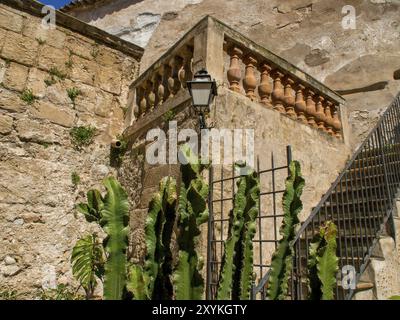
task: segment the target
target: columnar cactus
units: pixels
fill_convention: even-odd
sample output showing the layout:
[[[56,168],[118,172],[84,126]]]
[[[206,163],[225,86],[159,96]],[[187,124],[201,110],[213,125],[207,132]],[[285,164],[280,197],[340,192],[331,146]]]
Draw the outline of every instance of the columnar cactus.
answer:
[[[132,292],[135,298],[139,300],[156,299],[172,299],[172,285],[170,281],[171,271],[171,258],[170,244],[175,215],[177,196],[175,179],[167,177],[161,180],[159,191],[153,197],[150,203],[145,227],[146,245],[147,251],[144,268],[140,266],[135,265],[130,268],[130,280],[128,286],[128,290]]]
[[[198,256],[196,249],[197,240],[200,233],[200,225],[206,222],[208,218],[207,200],[208,194],[208,186],[202,176],[202,172],[205,167],[197,157],[193,153],[189,146],[185,145],[180,150],[186,164],[181,166],[182,182],[180,188],[178,210],[178,239],[179,253],[177,266],[174,275],[174,280],[175,298],[178,300],[194,300],[201,299],[204,288],[204,281],[200,273],[202,261]]]
[[[235,195],[233,212],[231,211],[232,218],[230,222],[228,239],[225,243],[225,249],[218,287],[217,299],[234,299],[249,300],[252,282],[253,268],[253,240],[256,230],[255,220],[259,212],[259,196],[260,192],[259,181],[256,172],[252,171],[248,174],[240,178],[237,183],[237,191]]]
[[[308,281],[310,294],[309,298],[313,300],[332,300],[334,297],[334,288],[336,284],[336,274],[338,270],[338,259],[336,255],[337,241],[336,243],[337,227],[332,221],[327,221],[324,226],[321,227],[319,232],[315,237],[312,242],[309,249],[309,258],[308,263],[309,277]]]
[[[296,161],[292,161],[289,166],[290,173],[285,184],[286,188],[284,193],[282,202],[284,215],[280,233],[282,237],[279,241],[277,249],[272,258],[270,278],[269,276],[267,295],[270,300],[280,300],[285,298],[287,294],[289,276],[292,270],[294,250],[293,243],[296,227],[299,223],[298,215],[303,207],[300,199],[305,182],[301,175],[300,164]]]

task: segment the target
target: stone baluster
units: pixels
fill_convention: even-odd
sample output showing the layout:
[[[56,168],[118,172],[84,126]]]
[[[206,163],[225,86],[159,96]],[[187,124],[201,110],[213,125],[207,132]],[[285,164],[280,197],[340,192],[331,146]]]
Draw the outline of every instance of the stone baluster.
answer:
[[[154,80],[149,80],[147,81],[148,95],[148,104],[149,110],[150,112],[154,110],[155,105],[156,97],[154,90],[155,90]]]
[[[174,57],[170,59],[168,64],[169,68],[168,86],[169,94],[169,98],[171,98],[175,96],[177,92],[176,87],[177,89],[177,85],[179,85],[177,78],[177,72],[176,68],[177,66],[175,57]]]
[[[272,69],[270,65],[266,63],[262,63],[260,67],[261,71],[260,84],[258,88],[258,90],[260,98],[260,102],[267,106],[270,106],[272,109],[271,101],[272,85],[271,87],[270,80],[270,72]]]
[[[186,78],[185,65],[185,61],[182,53],[180,55],[175,57],[176,62],[177,76],[179,83],[178,92],[181,88],[185,88],[186,84]]]
[[[303,85],[299,84],[296,87],[296,94],[295,109],[297,114],[297,118],[299,122],[306,124],[308,123],[306,116],[306,102],[304,98],[304,92],[305,88]]]
[[[318,128],[316,121],[315,122],[316,107],[314,99],[314,95],[315,93],[310,89],[308,89],[307,92],[306,108],[306,112],[307,120],[309,125],[314,128]]]
[[[272,76],[274,80],[273,83],[273,90],[272,94],[273,108],[274,109],[282,113],[285,113],[286,111],[284,107],[284,91],[282,83],[282,80],[281,80],[284,75],[280,71],[276,70],[272,71]]]
[[[245,90],[246,96],[252,100],[252,101],[256,100],[256,96],[255,91],[257,87],[257,81],[255,73],[256,69],[257,60],[251,55],[247,55],[244,59],[245,67],[245,76],[243,80],[243,86]]]
[[[287,76],[286,78],[285,76],[284,96],[286,110],[286,114],[291,118],[293,119],[297,119],[297,116],[294,108],[295,106],[295,98],[293,90],[294,81],[290,78]]]
[[[158,71],[157,80],[158,78],[158,89],[157,87],[158,104],[156,105],[160,106],[164,103],[165,95],[165,83],[164,79],[165,72],[165,68],[163,65]]]
[[[317,96],[316,112],[315,117],[318,127],[318,129],[325,132],[327,131],[325,127],[326,118],[324,109],[323,104],[323,103],[325,99],[320,95]]]
[[[181,66],[178,72],[178,77],[182,88],[186,88],[187,86],[187,81],[192,78],[191,71],[191,63],[193,54],[192,49],[191,47],[187,46],[185,46],[180,54],[181,60],[182,58],[181,65]]]
[[[340,139],[342,137],[341,132],[342,127],[341,122],[339,118],[339,111],[337,106],[333,106],[334,110],[333,117],[333,121],[332,123],[334,131],[334,136]]]
[[[142,117],[146,114],[147,110],[147,106],[146,89],[146,85],[145,83],[140,87],[139,104],[139,116]]]
[[[325,109],[326,122],[325,120],[327,133],[332,136],[334,136],[333,125],[332,109],[331,108],[333,104],[329,101],[327,101]]]
[[[228,51],[229,56],[230,54],[230,64],[229,68],[227,72],[227,75],[230,86],[229,88],[233,91],[237,92],[241,92],[240,83],[242,76],[241,68],[240,64],[240,60],[243,54],[243,51],[239,48],[235,46],[232,46]]]

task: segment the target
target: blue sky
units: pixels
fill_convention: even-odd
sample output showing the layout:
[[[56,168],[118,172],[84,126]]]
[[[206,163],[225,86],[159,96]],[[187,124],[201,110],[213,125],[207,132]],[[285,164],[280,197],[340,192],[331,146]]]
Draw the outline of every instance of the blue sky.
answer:
[[[44,4],[52,5],[57,9],[71,2],[71,0],[37,0],[40,2]]]

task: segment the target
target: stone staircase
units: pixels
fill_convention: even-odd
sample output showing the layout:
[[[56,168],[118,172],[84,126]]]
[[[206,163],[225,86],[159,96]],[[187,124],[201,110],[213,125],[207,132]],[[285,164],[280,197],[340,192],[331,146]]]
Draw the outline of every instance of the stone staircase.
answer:
[[[309,217],[302,225],[295,239],[295,256],[291,287],[291,298],[296,300],[307,299],[308,295],[307,276],[308,278],[307,262],[310,243],[323,224],[327,221],[333,221],[336,225],[338,230],[337,241],[337,255],[339,259],[339,265],[338,280],[334,297],[339,300],[344,299],[386,299],[391,296],[400,294],[400,266],[399,243],[400,221],[398,217],[400,198],[399,192],[400,182],[400,96],[399,94],[382,116],[375,127],[357,151],[328,191],[314,209]],[[348,267],[355,271],[356,286],[352,288],[347,286],[343,280]]]

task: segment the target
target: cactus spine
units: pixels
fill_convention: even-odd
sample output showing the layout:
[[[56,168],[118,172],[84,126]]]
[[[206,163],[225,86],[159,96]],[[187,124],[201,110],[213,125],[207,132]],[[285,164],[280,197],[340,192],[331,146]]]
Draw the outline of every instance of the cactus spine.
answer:
[[[309,258],[308,263],[309,277],[310,299],[315,300],[332,300],[334,297],[334,287],[336,283],[336,274],[338,270],[338,259],[336,255],[337,242],[336,244],[337,229],[336,225],[331,221],[327,221],[324,226],[321,227],[318,234],[314,238],[309,249]]]
[[[208,186],[202,176],[202,172],[205,167],[193,153],[188,144],[181,147],[180,151],[185,160],[185,164],[181,166],[182,182],[180,188],[178,210],[178,237],[177,239],[179,248],[178,261],[174,274],[174,281],[175,296],[177,300],[196,300],[201,299],[204,288],[204,281],[200,273],[201,267],[201,262],[196,251],[197,238],[200,234],[200,225],[206,222],[208,218],[208,211],[206,202],[208,195]]]
[[[249,300],[252,282],[253,266],[253,245],[252,241],[256,231],[255,221],[259,211],[259,192],[260,194],[259,179],[253,170],[248,174],[240,178],[237,182],[237,190],[234,201],[234,207],[231,212],[232,218],[230,222],[228,239],[225,243],[225,247],[223,261],[220,274],[217,298],[221,300],[234,299]]]
[[[268,288],[267,294],[270,300],[281,300],[285,298],[287,294],[289,276],[292,269],[294,251],[293,246],[293,239],[294,241],[296,227],[299,223],[298,215],[303,207],[300,199],[305,182],[301,175],[301,171],[300,164],[296,161],[292,161],[289,166],[289,176],[286,180],[285,186],[286,188],[282,199],[283,211],[283,222],[280,231],[282,237],[278,244],[277,251],[273,254],[271,266],[271,271],[268,283]]]

